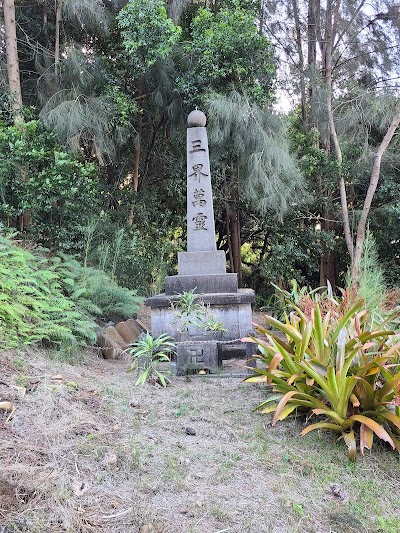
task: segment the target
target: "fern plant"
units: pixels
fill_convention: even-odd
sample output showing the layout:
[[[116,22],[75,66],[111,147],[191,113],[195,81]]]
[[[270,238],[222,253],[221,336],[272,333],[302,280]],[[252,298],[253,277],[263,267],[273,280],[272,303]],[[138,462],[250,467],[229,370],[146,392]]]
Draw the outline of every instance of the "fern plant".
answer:
[[[50,269],[59,275],[62,287],[66,295],[73,300],[82,313],[91,316],[100,316],[103,318],[116,317],[128,318],[136,315],[139,308],[143,302],[143,298],[137,295],[136,291],[121,287],[102,270],[83,265],[73,258],[60,252],[58,255],[50,260]]]
[[[83,344],[94,342],[96,338],[96,324],[91,318],[80,311],[71,299],[64,295],[61,289],[58,275],[45,267],[45,260],[17,246],[8,238],[0,235],[0,346],[4,348],[46,340],[56,343],[73,344]]]

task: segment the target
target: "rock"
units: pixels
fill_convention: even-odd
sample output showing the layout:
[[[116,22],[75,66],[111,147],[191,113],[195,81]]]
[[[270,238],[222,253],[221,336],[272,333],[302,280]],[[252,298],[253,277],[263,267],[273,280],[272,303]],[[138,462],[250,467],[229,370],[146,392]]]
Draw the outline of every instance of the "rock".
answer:
[[[141,332],[140,328],[133,319],[131,319],[121,322],[120,322],[114,326],[117,331],[127,344],[129,344],[133,342],[137,339]]]
[[[109,469],[115,468],[117,464],[117,456],[113,453],[107,453],[104,457],[101,463],[102,465],[103,466]]]
[[[331,483],[330,485],[330,489],[333,495],[338,498],[342,501],[346,501],[350,498],[349,497],[348,493],[337,483]]]
[[[151,533],[152,531],[152,527],[149,525],[141,525],[139,529],[139,533]]]
[[[135,399],[131,399],[129,403],[129,406],[135,408],[140,408],[140,403],[139,401]]]
[[[122,357],[122,352],[127,346],[127,344],[118,332],[113,326],[108,326],[100,331],[97,338],[97,344],[101,347],[104,357],[108,359],[118,359]]]
[[[192,436],[196,435],[196,430],[190,427],[186,427],[188,428],[185,428],[185,432],[187,435],[191,435]]]

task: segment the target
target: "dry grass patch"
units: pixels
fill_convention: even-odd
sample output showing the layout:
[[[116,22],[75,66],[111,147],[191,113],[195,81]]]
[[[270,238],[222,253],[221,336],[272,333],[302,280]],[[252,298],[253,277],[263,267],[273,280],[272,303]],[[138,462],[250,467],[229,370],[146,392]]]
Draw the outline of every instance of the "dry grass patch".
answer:
[[[370,532],[394,533],[400,531],[400,513],[398,501],[399,461],[394,453],[380,447],[354,465],[348,462],[343,445],[336,445],[324,434],[299,437],[302,421],[289,421],[275,428],[268,427],[268,419],[250,411],[263,397],[263,390],[235,379],[217,378],[175,378],[172,386],[164,390],[151,386],[134,389],[132,375],[126,373],[127,363],[103,361],[90,354],[83,363],[75,366],[49,360],[39,353],[33,354],[1,354],[3,393],[23,378],[26,384],[38,379],[35,386],[21,399],[15,398],[17,409],[11,422],[6,425],[1,412],[0,471],[0,531],[7,533],[109,532],[128,533],[139,531],[170,533],[198,533],[224,531],[231,533],[276,533],[299,532],[315,533]],[[348,496],[343,500],[333,493],[331,483],[337,483]],[[196,435],[187,434],[187,428],[194,430]]]

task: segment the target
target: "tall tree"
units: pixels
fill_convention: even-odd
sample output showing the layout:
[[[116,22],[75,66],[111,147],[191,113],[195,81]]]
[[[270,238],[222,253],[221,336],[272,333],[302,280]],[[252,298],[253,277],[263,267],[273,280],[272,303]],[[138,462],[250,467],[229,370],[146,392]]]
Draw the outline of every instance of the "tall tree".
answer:
[[[11,107],[15,121],[24,120],[21,113],[22,109],[22,99],[18,52],[17,44],[16,25],[15,7],[14,0],[3,0],[4,35],[6,51],[7,65],[8,79],[11,102]]]
[[[344,174],[343,147],[346,143],[337,133],[337,125],[343,106],[336,106],[337,95],[348,95],[348,105],[356,111],[352,93],[352,85],[356,82],[366,90],[378,94],[384,89],[393,91],[393,83],[399,79],[399,66],[396,58],[400,40],[400,21],[398,4],[392,0],[383,0],[367,6],[365,0],[356,2],[344,0],[292,0],[272,2],[265,0],[264,4],[272,16],[264,30],[279,48],[281,57],[288,60],[289,67],[284,74],[294,74],[299,88],[303,128],[325,152],[327,157],[336,161],[336,185],[329,190],[316,174],[315,178],[319,186],[319,194],[327,196],[320,213],[324,229],[334,230],[337,225],[334,205],[335,191],[340,191],[342,224],[353,275],[357,272],[368,216],[378,181],[381,158],[390,143],[399,121],[397,108],[393,112],[392,121],[377,144],[375,158],[369,174],[367,189],[360,211],[349,212],[350,206],[347,200],[346,181]],[[335,257],[328,253],[321,260],[321,283],[330,277],[334,271]],[[286,81],[296,94],[296,87],[287,77]],[[351,223],[354,216],[358,220],[354,229]],[[289,36],[292,31],[296,37],[294,41]],[[367,135],[363,142],[371,142]],[[305,60],[307,50],[307,64]]]

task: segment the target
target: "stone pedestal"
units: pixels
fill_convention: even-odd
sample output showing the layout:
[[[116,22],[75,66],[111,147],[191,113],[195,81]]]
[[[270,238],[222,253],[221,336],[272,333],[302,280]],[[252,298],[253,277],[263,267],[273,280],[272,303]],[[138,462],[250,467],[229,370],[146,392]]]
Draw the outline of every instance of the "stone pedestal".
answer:
[[[204,370],[210,373],[216,373],[221,364],[220,357],[220,347],[217,342],[209,341],[186,341],[177,343],[176,371],[177,375],[182,375],[197,371]]]
[[[147,299],[145,303],[151,307],[152,334],[156,337],[162,334],[169,334],[177,343],[177,375],[182,374],[188,371],[205,370],[215,372],[220,364],[222,355],[227,358],[231,352],[242,353],[243,357],[249,356],[249,345],[240,342],[240,338],[252,334],[252,312],[251,305],[254,301],[254,293],[252,289],[238,289],[237,273],[226,273],[226,260],[224,252],[216,249],[215,229],[207,135],[205,115],[199,111],[193,111],[188,118],[187,143],[187,252],[178,253],[178,275],[165,278],[165,293]],[[192,290],[200,296],[209,313],[228,331],[224,332],[207,331],[194,327],[183,328],[177,319],[176,305],[181,294]]]

